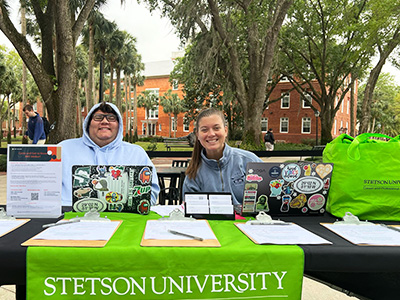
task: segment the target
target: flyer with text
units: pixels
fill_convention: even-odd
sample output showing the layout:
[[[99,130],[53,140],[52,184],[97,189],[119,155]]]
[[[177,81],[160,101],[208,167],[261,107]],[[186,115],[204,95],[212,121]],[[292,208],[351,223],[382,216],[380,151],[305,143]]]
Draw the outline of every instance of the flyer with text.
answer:
[[[62,165],[61,160],[61,146],[53,145],[14,145],[8,145],[7,166],[7,214],[17,217],[42,218],[53,218],[61,215]]]

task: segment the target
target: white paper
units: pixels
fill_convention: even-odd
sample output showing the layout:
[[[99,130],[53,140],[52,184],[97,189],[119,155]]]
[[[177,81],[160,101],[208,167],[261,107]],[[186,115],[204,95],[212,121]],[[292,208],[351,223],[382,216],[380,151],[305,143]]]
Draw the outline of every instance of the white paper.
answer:
[[[10,231],[18,227],[24,223],[28,221],[26,220],[0,220],[0,236],[1,236]]]
[[[185,198],[184,201],[187,202],[201,200],[208,200],[207,194],[185,194]]]
[[[206,221],[207,220],[185,221],[168,221],[148,220],[146,226],[145,232],[144,239],[169,240],[192,240],[192,238],[179,235],[172,234],[167,230],[172,230],[205,239],[216,239],[216,237]]]
[[[198,205],[188,204],[187,202],[186,207],[186,213],[189,214],[209,214],[209,206],[207,205]]]
[[[379,245],[396,246],[400,246],[400,232],[385,227],[377,224],[364,225],[342,224],[321,224],[325,227],[329,229],[354,244]]]
[[[61,215],[62,165],[61,160],[61,147],[56,145],[17,145],[13,144],[8,146],[7,165],[7,214],[18,217],[44,217],[53,218]]]
[[[233,205],[210,205],[210,214],[233,214]]]
[[[237,226],[255,241],[260,244],[275,244],[288,245],[311,244],[332,244],[330,241],[326,240],[303,228],[296,224],[291,223],[290,225],[252,225],[244,223],[238,223]]]
[[[46,240],[109,240],[113,234],[120,222],[90,221],[80,221],[82,222],[73,223],[51,227],[45,230],[32,239],[39,240],[43,239]]]
[[[160,215],[161,216],[166,217],[164,216],[169,216],[171,212],[175,209],[179,209],[180,211],[184,212],[184,207],[183,209],[182,205],[158,205],[156,206],[151,206],[151,211],[153,211]]]

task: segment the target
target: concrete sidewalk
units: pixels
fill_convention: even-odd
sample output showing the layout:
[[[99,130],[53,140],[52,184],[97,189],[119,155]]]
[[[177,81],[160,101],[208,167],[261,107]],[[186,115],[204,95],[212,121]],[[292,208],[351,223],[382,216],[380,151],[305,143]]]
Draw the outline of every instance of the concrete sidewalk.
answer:
[[[341,292],[335,290],[325,285],[313,280],[309,279],[305,277],[303,281],[302,300],[319,300],[323,299],[328,300],[341,300],[358,299],[355,297],[351,297]],[[9,285],[5,286],[0,286],[0,300],[12,300],[16,299],[15,294],[15,286]],[[0,173],[0,204],[6,204],[6,173],[2,172],[4,173]],[[302,160],[298,157],[272,157],[270,158],[263,158],[264,161],[269,162],[284,162],[289,160],[293,161]],[[171,166],[172,159],[164,158],[157,158],[152,160],[156,167],[158,166]]]

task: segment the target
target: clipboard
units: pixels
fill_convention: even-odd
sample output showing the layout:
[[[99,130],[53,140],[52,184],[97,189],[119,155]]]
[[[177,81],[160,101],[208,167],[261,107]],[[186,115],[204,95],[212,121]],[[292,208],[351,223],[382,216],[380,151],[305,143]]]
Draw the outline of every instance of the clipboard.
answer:
[[[274,220],[262,210],[256,217],[257,220],[251,220],[244,223],[234,223],[236,227],[252,241],[256,244],[265,245],[295,245],[332,244],[331,242],[309,231],[294,223],[286,222],[279,220]]]
[[[366,232],[373,232],[377,229],[376,235],[380,233],[381,238],[386,230],[392,230],[400,233],[400,225],[393,225],[389,226],[385,224],[377,224],[366,221],[360,221],[357,216],[355,216],[349,212],[346,212],[344,216],[342,221],[337,221],[333,223],[319,223],[323,226],[332,232],[351,243],[355,245],[362,246],[400,246],[400,238],[398,242],[392,242],[392,240],[388,239],[385,241],[380,242],[377,240],[373,241],[374,237],[368,234],[363,238],[365,238],[364,242],[356,240],[358,238],[363,235],[364,228]],[[360,229],[361,231],[357,234],[357,238],[352,234],[346,231],[340,230],[346,228],[346,226],[353,231]]]
[[[140,245],[146,247],[221,247],[221,246],[217,238],[213,239],[209,239],[197,240],[193,238],[183,239],[145,239],[147,226],[148,223],[146,223],[146,227],[144,231]],[[176,209],[171,212],[169,217],[164,217],[157,220],[149,220],[146,222],[161,222],[158,224],[168,225],[168,222],[174,222],[172,221],[181,222],[196,222],[201,221],[206,223],[211,232],[215,235],[210,226],[207,220],[197,220],[193,218],[189,217],[184,217],[183,212],[178,209]]]
[[[21,244],[21,246],[40,246],[63,247],[103,247],[108,243],[109,239],[107,240],[55,240],[35,239],[36,236],[40,234],[40,233],[30,239]],[[122,223],[122,220],[119,220],[110,222],[118,222],[118,225],[110,237],[111,240],[111,238]]]
[[[0,237],[1,237],[9,233],[25,224],[31,220],[32,219],[16,219],[16,218],[11,216],[7,216],[6,211],[1,206],[0,211],[0,224],[1,226],[1,222],[7,221],[10,222],[16,222],[15,226],[12,227],[8,230],[4,232],[0,233]]]
[[[104,247],[112,237],[115,233],[123,221],[121,220],[111,220],[106,217],[105,218],[101,218],[99,213],[95,210],[91,210],[82,217],[77,217],[69,220],[74,220],[78,222],[116,222],[118,223],[114,230],[110,236],[107,240],[69,240],[65,239],[61,240],[45,239],[35,239],[40,233],[21,244],[21,246],[43,246],[66,247]],[[66,220],[60,220],[63,221],[68,221]],[[65,225],[59,225],[62,226],[67,226]]]

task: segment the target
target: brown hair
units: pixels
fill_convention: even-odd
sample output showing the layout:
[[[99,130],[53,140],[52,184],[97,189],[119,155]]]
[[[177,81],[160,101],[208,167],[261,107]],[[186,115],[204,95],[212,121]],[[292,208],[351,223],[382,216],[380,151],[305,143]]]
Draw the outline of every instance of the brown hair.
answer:
[[[26,104],[23,108],[23,112],[28,111],[33,111],[33,109],[32,105],[28,104]]]
[[[216,115],[220,116],[221,120],[225,126],[225,117],[223,112],[222,111],[215,108],[207,108],[209,109],[205,109],[200,112],[197,118],[196,125],[195,127],[196,139],[190,162],[188,167],[186,171],[186,175],[187,175],[189,179],[194,179],[201,164],[201,152],[204,148],[199,141],[197,137],[197,136],[199,129],[198,125],[199,125],[201,119],[205,117],[210,117],[208,116]]]

